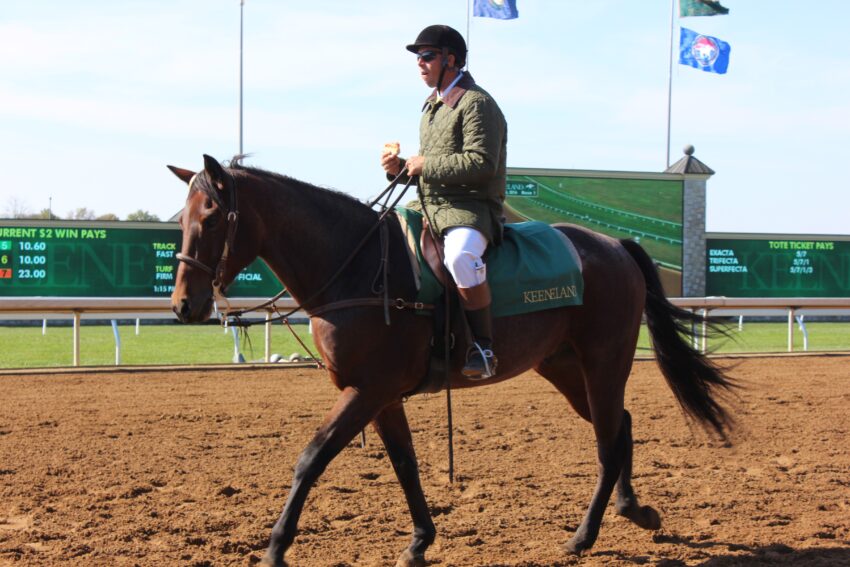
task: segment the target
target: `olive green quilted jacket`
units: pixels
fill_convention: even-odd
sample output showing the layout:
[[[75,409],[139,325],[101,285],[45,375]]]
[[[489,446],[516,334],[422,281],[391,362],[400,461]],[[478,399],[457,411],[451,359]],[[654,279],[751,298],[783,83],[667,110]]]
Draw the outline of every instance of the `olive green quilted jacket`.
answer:
[[[502,205],[505,197],[507,126],[504,116],[493,98],[476,84],[469,73],[465,73],[444,99],[439,101],[435,90],[425,103],[420,125],[420,154],[426,158],[419,183],[426,205],[428,214],[440,233],[452,226],[468,226],[478,229],[492,242],[497,244],[501,241]],[[410,204],[410,208],[421,209],[418,204]]]

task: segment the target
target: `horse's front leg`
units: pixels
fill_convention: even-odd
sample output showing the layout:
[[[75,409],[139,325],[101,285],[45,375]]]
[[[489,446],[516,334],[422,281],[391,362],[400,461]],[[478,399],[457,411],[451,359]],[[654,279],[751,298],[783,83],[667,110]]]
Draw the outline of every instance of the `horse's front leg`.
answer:
[[[412,541],[399,558],[396,567],[425,567],[425,551],[434,541],[436,533],[421,486],[416,458],[411,434],[402,403],[396,402],[382,411],[372,423],[382,440],[405,495],[414,526]]]
[[[285,566],[284,555],[293,542],[296,534],[298,521],[309,491],[315,482],[335,456],[373,419],[380,409],[381,405],[374,397],[366,396],[350,387],[343,390],[339,398],[310,443],[301,454],[295,468],[291,489],[281,515],[273,528],[269,546],[262,561],[262,565]]]

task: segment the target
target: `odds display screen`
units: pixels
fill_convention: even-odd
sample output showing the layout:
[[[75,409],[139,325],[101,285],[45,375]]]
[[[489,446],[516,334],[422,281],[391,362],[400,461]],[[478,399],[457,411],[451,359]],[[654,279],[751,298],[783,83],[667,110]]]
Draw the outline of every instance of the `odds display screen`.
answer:
[[[743,297],[850,297],[850,240],[819,239],[741,238],[710,238],[706,239],[706,294],[712,296]]]
[[[168,297],[172,294],[178,263],[175,256],[180,249],[183,234],[175,223],[75,222],[29,221],[29,225],[18,221],[0,221],[0,297]],[[283,287],[263,261],[256,260],[238,275],[237,279],[228,289],[228,295],[235,297],[270,297],[279,292]]]

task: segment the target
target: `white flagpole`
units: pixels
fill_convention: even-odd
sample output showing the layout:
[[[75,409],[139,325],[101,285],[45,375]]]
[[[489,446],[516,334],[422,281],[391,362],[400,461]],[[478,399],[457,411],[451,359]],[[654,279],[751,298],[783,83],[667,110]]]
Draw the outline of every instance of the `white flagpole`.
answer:
[[[671,0],[670,38],[669,55],[668,84],[667,119],[666,163],[665,169],[670,167],[670,149],[671,127],[671,111],[672,89],[672,79],[673,57],[675,8],[676,0]]]
[[[467,70],[469,69],[470,37],[470,30],[471,10],[472,12],[471,4],[472,0],[467,0],[467,12],[466,41],[467,47],[466,66]]]
[[[244,27],[243,23],[244,17],[244,0],[240,0],[240,23],[239,56],[239,140],[239,144],[238,155],[243,155],[243,33]]]

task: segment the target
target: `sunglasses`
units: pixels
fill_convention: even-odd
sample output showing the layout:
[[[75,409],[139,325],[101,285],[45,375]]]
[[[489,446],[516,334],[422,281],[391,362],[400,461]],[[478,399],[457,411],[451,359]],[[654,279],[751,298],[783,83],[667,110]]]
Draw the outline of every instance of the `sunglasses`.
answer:
[[[439,52],[433,51],[425,51],[417,54],[417,61],[421,60],[428,63],[434,60],[439,54]]]

